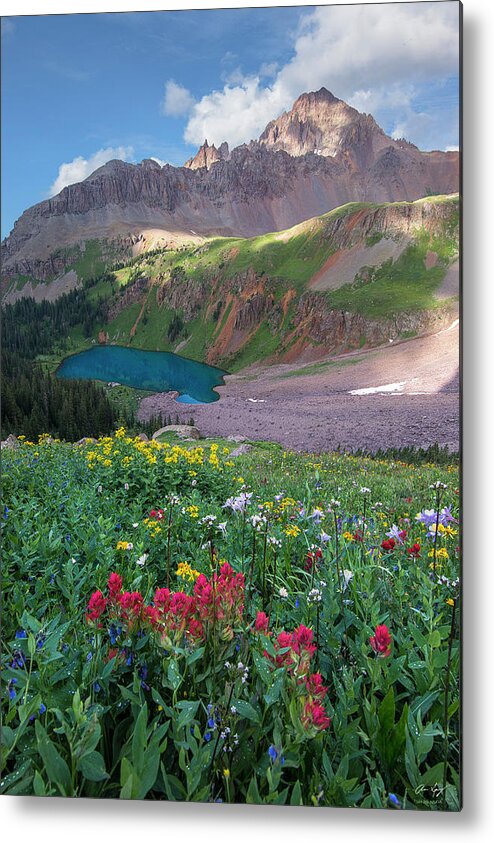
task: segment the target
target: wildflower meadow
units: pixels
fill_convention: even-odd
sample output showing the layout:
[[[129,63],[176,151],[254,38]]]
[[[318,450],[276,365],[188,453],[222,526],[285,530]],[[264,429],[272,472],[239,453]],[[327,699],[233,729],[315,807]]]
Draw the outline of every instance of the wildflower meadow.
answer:
[[[460,543],[458,470],[456,465],[410,464],[339,454],[302,455],[268,443],[255,443],[249,452],[232,458],[228,441],[153,441],[131,436],[122,428],[113,435],[75,445],[44,437],[3,452],[3,639],[1,678],[3,716],[1,793],[184,801],[456,811],[460,809]]]

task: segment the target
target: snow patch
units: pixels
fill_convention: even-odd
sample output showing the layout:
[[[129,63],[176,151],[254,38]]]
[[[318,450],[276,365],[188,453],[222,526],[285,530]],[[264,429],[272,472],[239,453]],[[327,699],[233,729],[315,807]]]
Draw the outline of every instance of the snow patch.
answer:
[[[360,389],[354,390],[349,391],[349,394],[356,395],[364,395],[380,393],[401,393],[405,386],[406,382],[397,382],[393,383],[380,386],[364,388]]]

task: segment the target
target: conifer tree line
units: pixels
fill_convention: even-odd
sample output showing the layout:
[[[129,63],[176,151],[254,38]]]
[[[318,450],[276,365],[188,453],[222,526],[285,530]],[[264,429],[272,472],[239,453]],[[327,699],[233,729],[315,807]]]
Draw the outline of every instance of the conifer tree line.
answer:
[[[33,440],[44,432],[57,438],[74,441],[83,437],[110,434],[120,423],[130,427],[135,422],[132,414],[116,410],[101,386],[89,381],[65,381],[46,371],[34,359],[39,355],[52,352],[56,349],[65,350],[67,337],[71,328],[80,324],[86,337],[91,335],[95,327],[106,320],[107,302],[99,296],[95,301],[88,298],[87,290],[102,280],[111,282],[115,279],[111,272],[87,280],[85,287],[65,294],[53,302],[45,300],[37,302],[30,296],[2,308],[1,403],[1,434],[4,439],[11,433],[17,436],[23,434]]]
[[[23,434],[29,439],[36,439],[42,432],[67,441],[76,441],[84,437],[110,434],[122,424],[132,435],[143,431],[149,437],[166,422],[160,417],[154,417],[146,422],[139,422],[131,410],[117,406],[111,401],[102,385],[86,380],[64,380],[47,371],[35,359],[39,355],[66,350],[69,332],[72,327],[82,324],[84,336],[90,336],[97,326],[106,323],[108,299],[89,300],[86,291],[102,280],[113,284],[115,277],[111,271],[86,279],[84,288],[68,292],[53,302],[45,300],[37,302],[31,296],[2,307],[1,397],[1,438],[5,439],[10,434],[17,436]],[[166,423],[173,423],[170,417]],[[179,423],[178,415],[174,423]]]
[[[95,301],[88,299],[85,288],[65,294],[53,302],[45,300],[37,302],[31,297],[22,298],[13,304],[6,305],[3,309],[2,318],[3,325],[2,338],[2,347],[6,350],[14,352],[25,358],[35,358],[38,354],[50,353],[58,343],[63,349],[65,340],[71,327],[81,324],[84,336],[89,337],[94,330],[95,326],[106,322],[107,302],[100,297]]]
[[[97,436],[112,433],[121,420],[125,425],[134,422],[131,418],[119,419],[115,410],[101,387],[89,381],[63,381],[44,371],[40,365],[2,349],[2,390],[1,417],[2,439],[11,433],[17,436],[22,433],[29,439],[35,439],[42,433],[48,433],[55,437],[69,441],[75,441],[85,436]]]

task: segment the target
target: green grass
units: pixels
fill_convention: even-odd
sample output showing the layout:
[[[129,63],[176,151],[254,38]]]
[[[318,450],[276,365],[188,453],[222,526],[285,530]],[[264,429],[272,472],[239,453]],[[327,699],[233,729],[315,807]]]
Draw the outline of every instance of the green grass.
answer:
[[[236,372],[274,354],[279,349],[281,329],[272,331],[265,320],[260,323],[259,327],[246,345],[241,348],[236,354],[225,360],[225,364],[230,372]]]
[[[152,394],[151,392],[137,389],[123,385],[112,387],[104,387],[108,398],[116,409],[122,413],[122,417],[126,417],[130,413],[136,415],[140,402],[143,398]]]
[[[361,357],[356,356],[346,359],[336,359],[327,361],[323,361],[295,369],[280,376],[282,379],[286,378],[299,377],[322,373],[328,369],[333,368],[341,368],[356,365],[362,361]],[[375,353],[366,355],[365,359],[366,361],[376,356]]]
[[[128,343],[130,339],[130,331],[134,324],[141,310],[141,303],[137,302],[130,305],[118,314],[105,328],[109,335],[111,341],[113,341],[114,336],[117,335],[116,343],[123,344]]]
[[[409,204],[410,203],[349,203],[326,214],[304,222],[285,232],[273,232],[249,239],[215,237],[201,244],[144,254],[131,259],[128,265],[115,271],[116,287],[125,288],[137,274],[144,273],[154,280],[161,274],[175,287],[196,282],[205,290],[201,310],[185,326],[183,334],[173,343],[169,343],[167,331],[175,312],[157,302],[158,283],[151,286],[142,317],[131,341],[130,332],[140,313],[142,300],[127,307],[109,323],[96,326],[91,339],[96,339],[101,329],[107,331],[111,342],[116,334],[117,342],[138,348],[172,351],[186,338],[183,354],[192,359],[203,361],[226,324],[233,302],[229,304],[216,322],[210,316],[217,302],[236,292],[232,279],[251,269],[260,277],[266,294],[279,303],[289,290],[295,290],[296,294],[281,325],[273,331],[268,321],[262,321],[248,343],[235,354],[220,361],[232,372],[272,356],[281,349],[288,350],[287,337],[294,328],[293,319],[299,298],[309,281],[336,249],[328,233],[336,221],[361,210]],[[426,230],[414,232],[412,242],[394,264],[391,259],[381,266],[368,269],[370,281],[361,280],[332,291],[320,293],[323,308],[358,313],[369,319],[390,319],[396,314],[407,312],[415,313],[444,306],[446,302],[437,300],[436,294],[448,266],[458,253],[458,198],[440,196],[417,201],[450,205],[441,234],[431,237]],[[97,240],[87,241],[84,253],[77,248],[77,259],[73,266],[79,277],[90,278],[103,270],[108,259],[107,246]],[[91,302],[101,298],[111,301],[113,284],[101,279],[87,291]],[[71,352],[88,347],[80,329],[71,330],[68,347]],[[428,249],[437,252],[439,260],[436,266],[426,271],[424,261]],[[366,238],[367,247],[381,240],[381,233],[371,231]],[[292,343],[298,341],[298,333],[294,332]],[[360,344],[365,346],[365,336],[361,335]],[[27,279],[19,278],[17,283],[24,284]]]
[[[443,306],[444,302],[437,299],[435,295],[445,275],[449,261],[455,256],[456,243],[449,237],[431,237],[425,230],[417,234],[416,240],[400,256],[394,263],[391,258],[381,266],[372,270],[370,283],[347,284],[327,294],[327,299],[332,309],[359,313],[369,318],[388,318],[397,313],[430,310]],[[439,261],[437,265],[427,270],[423,262],[428,250],[437,252]]]

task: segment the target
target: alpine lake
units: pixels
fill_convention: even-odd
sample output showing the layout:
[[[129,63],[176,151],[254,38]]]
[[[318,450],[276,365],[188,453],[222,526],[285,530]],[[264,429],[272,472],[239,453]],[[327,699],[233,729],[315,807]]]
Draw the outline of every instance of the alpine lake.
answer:
[[[179,393],[176,401],[190,404],[215,402],[220,397],[214,388],[224,384],[223,379],[227,372],[216,367],[185,358],[170,352],[149,351],[119,346],[101,345],[65,358],[56,371],[57,377],[71,379],[87,379],[120,384],[152,392],[164,392],[175,391]]]

